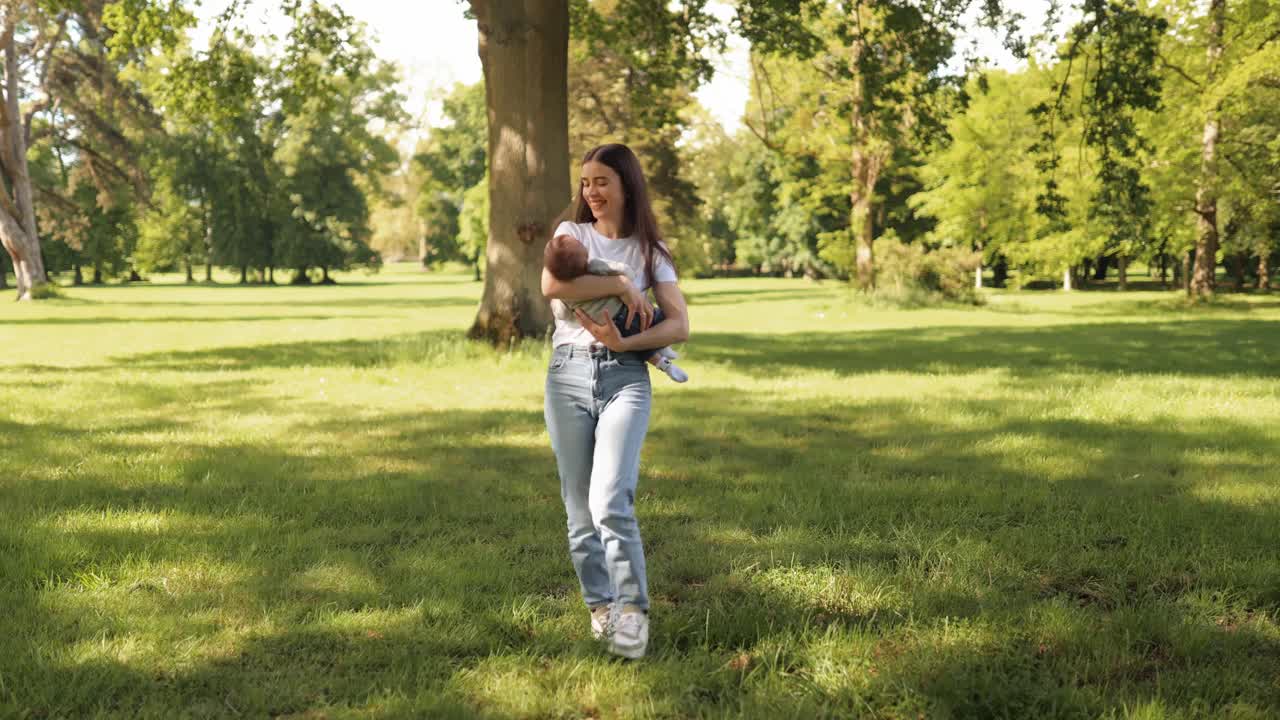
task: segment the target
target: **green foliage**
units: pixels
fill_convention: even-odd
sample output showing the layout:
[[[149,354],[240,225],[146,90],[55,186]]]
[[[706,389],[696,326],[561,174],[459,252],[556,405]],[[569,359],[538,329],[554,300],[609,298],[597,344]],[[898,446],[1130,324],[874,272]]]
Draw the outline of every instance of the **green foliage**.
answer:
[[[427,252],[423,260],[428,265],[451,261],[461,261],[472,265],[478,275],[487,240],[489,199],[479,200],[477,187],[487,188],[487,120],[484,83],[469,85],[457,84],[443,102],[444,126],[432,128],[425,143],[414,156],[413,163],[424,174],[415,209],[424,226]],[[468,214],[467,226],[460,217],[464,212]]]
[[[361,183],[375,186],[399,161],[395,149],[382,137],[369,129],[374,119],[390,124],[404,117],[399,108],[400,96],[392,89],[396,79],[393,67],[377,63],[364,37],[362,27],[341,10],[302,0],[285,3],[285,10],[293,22],[276,74],[282,82],[277,93],[282,115],[272,128],[278,137],[274,151],[289,202],[289,214],[282,224],[279,263],[302,270],[317,265],[327,274],[329,269],[378,265],[379,257],[368,245],[370,237],[368,199]]]
[[[102,22],[111,32],[107,43],[112,60],[120,60],[134,56],[147,54],[157,49],[170,51],[180,44],[186,31],[196,24],[195,14],[185,7],[183,0],[113,0],[104,4],[102,10]]]
[[[700,227],[697,196],[688,163],[679,146],[688,129],[694,91],[712,75],[709,51],[723,48],[725,30],[707,9],[707,0],[695,0],[674,5],[637,0],[611,0],[604,2],[570,1],[569,110],[571,175],[577,176],[577,164],[589,148],[608,142],[623,142],[633,149],[641,160],[659,226],[682,274],[695,274],[705,270],[711,263]]]
[[[1028,241],[1037,224],[1032,193],[1036,178],[1035,166],[1025,151],[1035,138],[1035,126],[1026,110],[1045,89],[1036,79],[1037,73],[1027,72],[1014,75],[999,71],[989,71],[967,85],[968,105],[946,123],[949,142],[936,149],[919,171],[925,188],[906,201],[918,211],[938,221],[929,239],[935,244],[978,249],[991,261],[1009,245]]]
[[[874,249],[877,260],[877,277],[875,297],[898,305],[911,306],[931,305],[943,301],[977,304],[982,300],[974,288],[974,273],[981,261],[981,255],[974,251],[957,247],[945,247],[927,251],[919,244],[905,244],[890,230],[877,239]]]
[[[476,280],[480,280],[481,262],[484,257],[489,235],[489,219],[490,205],[488,175],[470,188],[463,196],[462,207],[458,217],[458,241],[459,253],[475,268]]]
[[[398,161],[396,150],[373,127],[376,122],[385,127],[403,119],[392,68],[376,60],[360,26],[339,9],[300,0],[283,7],[292,24],[278,55],[260,57],[250,34],[232,27],[234,8],[224,15],[207,51],[194,54],[180,45],[150,56],[134,71],[143,90],[166,112],[165,139],[153,144],[149,156],[160,199],[147,212],[143,258],[156,266],[203,261],[242,270],[293,267],[304,278],[309,268],[319,267],[326,276],[330,269],[378,265],[379,259],[369,246],[369,194],[378,192],[380,180]]]
[[[925,12],[913,4],[858,5],[851,11],[839,4],[804,0],[764,0],[739,4],[738,27],[753,42],[758,58],[753,64],[755,104],[749,109],[755,133],[792,166],[779,186],[787,208],[799,208],[815,222],[828,225],[817,233],[817,256],[847,274],[856,270],[860,283],[873,281],[871,243],[890,219],[883,206],[884,198],[914,184],[901,169],[917,162],[916,156],[938,138],[942,124],[954,100],[953,80],[944,73],[969,2],[938,3]],[[913,236],[924,227],[908,213],[894,212],[891,221]],[[786,226],[799,229],[795,218]]]

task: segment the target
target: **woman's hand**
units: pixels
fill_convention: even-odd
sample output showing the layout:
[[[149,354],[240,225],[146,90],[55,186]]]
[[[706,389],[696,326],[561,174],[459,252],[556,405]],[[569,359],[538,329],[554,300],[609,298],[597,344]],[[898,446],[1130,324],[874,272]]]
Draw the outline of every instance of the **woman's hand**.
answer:
[[[624,352],[628,350],[626,346],[626,339],[621,336],[618,329],[610,319],[607,312],[602,311],[599,323],[581,309],[575,309],[575,313],[579,322],[596,340],[614,352]]]
[[[653,318],[653,309],[642,291],[637,288],[624,276],[620,276],[624,281],[625,291],[618,295],[628,309],[626,318],[625,327],[631,328],[633,320],[637,315],[640,319],[640,331],[643,332],[649,328]]]

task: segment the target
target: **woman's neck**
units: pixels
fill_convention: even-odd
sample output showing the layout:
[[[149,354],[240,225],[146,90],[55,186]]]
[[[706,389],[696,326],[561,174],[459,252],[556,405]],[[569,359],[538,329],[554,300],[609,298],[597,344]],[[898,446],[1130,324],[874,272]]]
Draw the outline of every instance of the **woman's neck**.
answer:
[[[594,226],[598,233],[610,239],[619,239],[621,236],[621,224],[617,219],[611,218],[596,218]]]

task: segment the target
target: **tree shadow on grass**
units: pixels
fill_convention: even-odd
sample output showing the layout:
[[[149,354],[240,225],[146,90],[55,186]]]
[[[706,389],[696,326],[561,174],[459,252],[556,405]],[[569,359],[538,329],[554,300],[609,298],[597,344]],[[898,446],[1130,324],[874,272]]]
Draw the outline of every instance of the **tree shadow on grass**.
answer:
[[[1280,323],[1268,320],[1214,320],[1153,323],[1089,323],[1030,328],[1006,327],[935,327],[839,333],[800,333],[781,335],[760,335],[740,333],[702,333],[686,349],[691,359],[722,363],[740,371],[759,376],[818,370],[844,375],[879,372],[915,372],[952,374],[998,369],[1029,377],[1070,371],[1112,373],[1145,373],[1224,377],[1234,375],[1265,377],[1280,376]]]
[[[1280,698],[1273,671],[1280,663],[1280,569],[1271,560],[1280,544],[1280,515],[1271,504],[1217,498],[1211,490],[1230,477],[1243,491],[1270,489],[1274,433],[1216,418],[1176,427],[1159,420],[1126,424],[1070,419],[1035,421],[1025,398],[955,400],[957,416],[990,418],[976,427],[926,415],[908,400],[876,401],[831,408],[781,400],[726,406],[708,390],[663,397],[671,406],[656,421],[647,449],[654,474],[640,505],[650,547],[661,617],[682,634],[657,636],[657,653],[710,646],[743,667],[784,664],[796,705],[782,703],[777,712],[856,713],[902,701],[924,713],[963,716],[1099,715],[1155,697],[1171,708],[1273,707]],[[852,659],[876,670],[846,685],[832,682],[804,636],[833,631],[859,650]],[[944,641],[947,623],[977,629],[973,639]],[[1229,666],[1231,680],[1205,686]],[[1079,458],[1063,467],[1055,458]]]
[[[1177,374],[1191,376],[1274,376],[1280,373],[1280,334],[1274,321],[1222,319],[1159,323],[1092,323],[1033,328],[969,326],[775,335],[739,333],[703,333],[685,349],[692,361],[718,363],[752,375],[763,376],[824,370],[844,376],[881,372],[914,372],[954,374],[985,370],[1005,370],[1014,375],[1032,377],[1064,372]],[[483,352],[479,347],[464,341],[459,331],[441,330],[368,340],[312,341],[123,356],[117,362],[157,369],[184,370],[224,369],[229,366],[254,367],[343,366],[365,367],[394,362],[412,362],[434,354],[455,357]]]
[[[210,303],[187,301],[134,301],[118,303],[112,303],[113,307],[136,307],[140,308],[163,307],[199,307],[206,308],[279,306],[284,308],[378,308],[415,310],[448,307],[460,307],[475,306],[480,298],[456,297],[430,297],[418,299],[399,297],[363,297],[300,301],[296,298],[278,297],[280,298],[262,298],[256,301],[238,301]]]
[[[22,325],[50,326],[71,325],[127,325],[164,323],[175,324],[243,323],[264,322],[284,323],[305,320],[318,321],[335,319],[333,315],[278,315],[236,316],[183,316],[137,317],[104,316],[98,317],[49,317],[5,320],[5,324]],[[361,319],[380,319],[387,316],[360,316]]]
[[[1191,303],[1182,295],[1171,294],[1160,298],[1109,298],[1104,301],[1076,304],[1064,308],[1029,305],[1020,301],[1030,298],[1020,295],[1006,295],[984,306],[984,310],[1000,313],[1017,314],[1058,315],[1085,318],[1091,317],[1156,316],[1176,314],[1185,315],[1187,319],[1201,320],[1229,314],[1261,312],[1270,312],[1280,308],[1280,298],[1269,296],[1255,296],[1251,298],[1218,296],[1208,303]]]
[[[1221,714],[1230,706],[1275,707],[1280,575],[1273,560],[1280,534],[1275,507],[1214,494],[1222,484],[1267,489],[1275,434],[1241,422],[1114,422],[1053,415],[1032,389],[1014,381],[985,398],[943,398],[923,409],[919,398],[818,401],[762,395],[737,403],[716,388],[662,394],[647,443],[638,507],[648,549],[655,622],[651,659],[629,669],[637,689],[672,715],[844,716],[901,709],[954,716],[1097,716],[1157,697],[1173,712]],[[0,664],[10,707],[39,715],[231,714],[268,715],[347,708],[371,714],[509,715],[498,693],[558,693],[561,681],[592,689],[573,669],[608,663],[584,637],[553,462],[538,409],[389,413],[355,424],[326,405],[290,406],[306,418],[271,437],[222,443],[175,434],[187,400],[178,392],[125,414],[113,433],[89,434],[71,425],[6,423],[0,433],[39,461],[10,476],[0,539],[11,652]],[[313,343],[300,345],[287,362],[369,362]],[[759,358],[776,346],[744,336],[736,349]],[[1173,354],[1181,373],[1200,368],[1187,354]],[[587,713],[585,706],[557,706],[556,714]],[[132,655],[109,650],[141,639]],[[260,408],[252,390],[235,400]],[[504,685],[513,662],[525,672]]]
[[[483,411],[395,415],[360,428],[341,418],[302,423],[281,440],[216,444],[150,440],[173,429],[164,421],[124,423],[112,434],[90,434],[71,426],[5,424],[4,432],[44,464],[6,483],[16,502],[6,503],[0,536],[12,645],[0,669],[14,707],[35,714],[78,715],[98,709],[123,715],[164,714],[177,707],[230,708],[253,715],[298,712],[317,705],[374,702],[379,688],[396,690],[421,708],[448,675],[477,658],[529,644],[530,627],[513,608],[512,597],[533,596],[546,612],[557,611],[576,583],[563,557],[563,521],[549,449],[506,445],[499,438],[541,429],[541,412]],[[204,636],[201,657],[180,662],[145,647]],[[132,664],[84,648],[126,645],[135,637],[144,641]],[[584,652],[572,638],[543,633],[537,639],[548,653]],[[217,635],[266,616],[273,621],[219,649]],[[75,457],[91,447],[98,466],[76,464]]]
[[[199,371],[242,368],[343,367],[371,367],[399,363],[419,363],[431,359],[456,359],[493,353],[489,347],[467,341],[461,330],[437,330],[372,339],[358,340],[307,341],[235,347],[221,347],[202,350],[150,353],[112,358],[121,365],[158,370]]]

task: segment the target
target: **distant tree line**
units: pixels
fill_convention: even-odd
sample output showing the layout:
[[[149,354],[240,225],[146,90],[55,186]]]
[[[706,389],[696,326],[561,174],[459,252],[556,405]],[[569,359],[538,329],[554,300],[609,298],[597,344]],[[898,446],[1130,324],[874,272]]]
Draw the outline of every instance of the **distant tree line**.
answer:
[[[245,5],[236,2],[218,22],[208,49],[193,51],[185,34],[196,22],[188,3],[123,0],[111,3],[7,3],[7,50],[16,62],[35,69],[14,75],[17,94],[6,99],[24,109],[26,182],[32,196],[30,217],[24,216],[23,177],[6,167],[15,221],[26,233],[2,233],[11,258],[41,266],[38,273],[19,274],[19,285],[42,285],[47,272],[68,272],[76,284],[171,270],[210,280],[214,266],[235,269],[243,282],[274,282],[276,270],[287,270],[290,282],[328,281],[330,271],[380,263],[370,245],[369,200],[381,191],[381,180],[398,160],[396,149],[374,128],[402,120],[401,99],[393,90],[394,71],[374,57],[360,25],[339,9],[313,1],[289,0],[280,7],[291,27],[271,53],[236,22]]]

